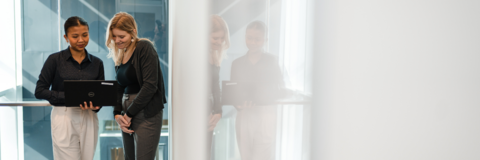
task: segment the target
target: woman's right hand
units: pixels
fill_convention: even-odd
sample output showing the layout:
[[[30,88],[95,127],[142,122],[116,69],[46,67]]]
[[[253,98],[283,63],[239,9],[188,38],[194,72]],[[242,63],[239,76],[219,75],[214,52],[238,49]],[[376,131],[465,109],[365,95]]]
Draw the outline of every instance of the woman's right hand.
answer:
[[[89,102],[90,106],[89,107],[86,101],[84,101],[84,105],[80,104],[80,108],[83,110],[89,110],[87,109],[94,110],[98,110],[101,108],[99,106],[95,106],[94,108],[92,101]]]
[[[131,134],[135,131],[132,130],[129,130],[128,127],[130,127],[130,123],[128,123],[126,119],[121,115],[115,115],[115,119],[118,124],[123,132],[130,134]]]

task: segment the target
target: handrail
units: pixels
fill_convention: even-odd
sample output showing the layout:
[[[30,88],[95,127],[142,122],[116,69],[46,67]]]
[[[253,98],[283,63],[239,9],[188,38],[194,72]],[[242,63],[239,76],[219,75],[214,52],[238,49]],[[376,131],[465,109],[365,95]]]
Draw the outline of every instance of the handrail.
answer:
[[[16,106],[21,106],[36,107],[53,106],[47,101],[16,101],[12,102],[0,102],[0,106],[11,106],[9,107]],[[279,101],[281,102],[276,102],[276,104],[283,105],[301,105],[310,104],[310,101]]]
[[[306,105],[311,104],[311,101],[280,101],[275,103],[278,105]]]
[[[3,106],[7,106],[11,107],[16,106],[22,107],[20,106],[36,107],[53,106],[47,101],[9,101],[5,102],[0,102],[0,107]]]

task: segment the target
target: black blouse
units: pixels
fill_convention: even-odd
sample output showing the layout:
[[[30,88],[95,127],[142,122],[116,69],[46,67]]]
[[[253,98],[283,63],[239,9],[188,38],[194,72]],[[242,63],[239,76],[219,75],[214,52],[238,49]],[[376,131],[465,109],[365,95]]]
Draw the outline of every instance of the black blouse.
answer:
[[[274,55],[266,53],[262,53],[260,59],[256,64],[252,64],[249,60],[247,54],[234,60],[232,64],[231,71],[231,76],[229,80],[239,82],[245,84],[250,87],[245,89],[247,92],[257,98],[255,104],[261,105],[270,104],[274,104],[274,101],[278,99],[281,95],[280,88],[283,88],[284,85],[283,78],[277,59]]]
[[[139,92],[141,88],[139,84],[134,66],[131,64],[133,58],[130,58],[128,62],[119,66],[116,72],[117,77],[116,78],[118,82],[118,84],[125,88],[124,91],[125,94],[130,94],[137,93]]]
[[[73,58],[69,48],[61,51],[50,55],[45,62],[40,74],[37,83],[35,91],[35,97],[38,99],[44,99],[49,101],[51,105],[58,106],[64,106],[65,104],[64,84],[63,81],[66,80],[105,80],[104,71],[103,61],[99,58],[90,54],[85,50],[86,56],[80,65],[77,61],[76,62]]]

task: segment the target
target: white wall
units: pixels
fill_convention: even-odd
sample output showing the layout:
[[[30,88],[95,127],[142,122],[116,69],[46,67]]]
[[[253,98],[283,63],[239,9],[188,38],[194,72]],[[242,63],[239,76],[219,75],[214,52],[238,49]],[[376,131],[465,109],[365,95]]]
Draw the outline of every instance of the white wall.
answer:
[[[314,101],[312,131],[312,160],[342,159],[371,160],[375,159],[402,160],[480,159],[480,43],[480,1],[470,0],[447,0],[443,1],[425,0],[404,0],[400,1],[384,0],[326,0],[316,1],[315,54]]]

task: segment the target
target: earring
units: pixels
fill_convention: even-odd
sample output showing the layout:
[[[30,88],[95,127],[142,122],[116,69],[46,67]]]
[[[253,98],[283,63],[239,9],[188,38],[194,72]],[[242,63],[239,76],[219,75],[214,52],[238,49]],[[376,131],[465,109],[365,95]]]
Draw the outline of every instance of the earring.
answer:
[[[134,42],[134,39],[132,37],[131,42]]]

